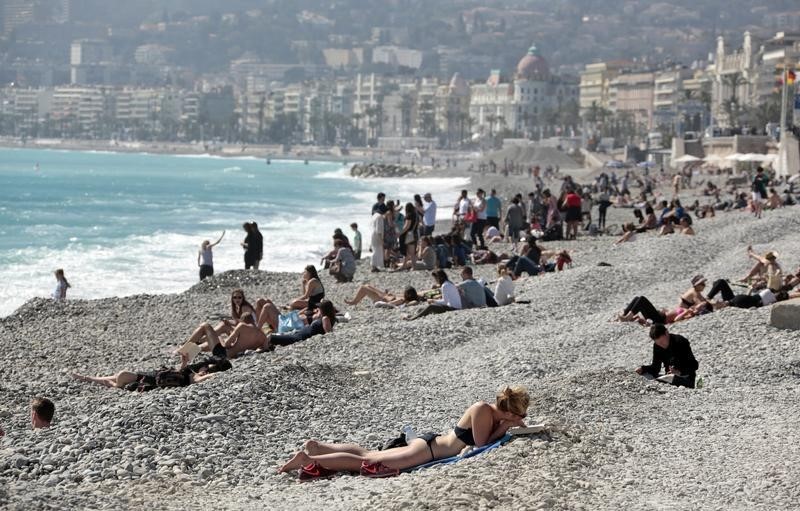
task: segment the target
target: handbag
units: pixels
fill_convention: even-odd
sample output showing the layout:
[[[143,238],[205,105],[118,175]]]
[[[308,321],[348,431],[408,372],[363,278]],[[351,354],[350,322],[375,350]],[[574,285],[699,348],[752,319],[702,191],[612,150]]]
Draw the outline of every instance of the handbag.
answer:
[[[280,314],[278,322],[278,333],[288,333],[303,328],[304,324],[297,310],[292,310],[285,314]]]
[[[464,216],[464,222],[469,224],[474,223],[477,221],[477,214],[474,209],[470,209]]]

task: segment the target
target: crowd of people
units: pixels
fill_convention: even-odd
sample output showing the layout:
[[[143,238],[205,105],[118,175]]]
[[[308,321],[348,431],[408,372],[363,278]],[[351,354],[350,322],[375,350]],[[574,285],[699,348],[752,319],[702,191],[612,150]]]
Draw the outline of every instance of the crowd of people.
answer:
[[[748,208],[759,219],[764,209],[781,207],[789,201],[777,195],[763,169],[758,169],[751,182],[752,193],[748,199],[734,188],[728,192],[736,198],[725,202],[718,186],[707,183],[703,193],[715,203],[684,207],[678,196],[685,179],[679,174],[672,181],[674,198],[657,200],[657,177],[646,175],[636,178],[627,172],[620,180],[614,173],[600,173],[591,184],[582,185],[565,176],[558,190],[546,187],[537,167],[530,170],[534,191],[514,194],[505,208],[499,193],[478,188],[473,196],[463,189],[453,205],[449,231],[436,232],[438,207],[429,192],[404,204],[379,193],[371,211],[368,266],[372,272],[427,271],[433,280],[431,289],[422,291],[410,286],[395,292],[365,282],[345,304],[355,307],[368,298],[377,307],[410,309],[402,318],[409,320],[466,309],[505,306],[515,302],[515,284],[519,279],[570,268],[572,251],[544,248],[541,241],[577,240],[581,232],[605,233],[608,207],[631,208],[636,221],[624,224],[617,243],[632,242],[642,233],[695,235],[692,216],[708,218],[720,211]],[[202,322],[175,351],[181,363],[149,371],[123,370],[107,376],[72,375],[79,381],[137,392],[202,383],[233,367],[231,360],[247,352],[268,352],[332,332],[344,320],[340,310],[328,299],[316,265],[307,265],[296,297],[281,305],[268,296],[249,303],[242,288],[231,291],[229,316],[214,324]],[[670,332],[666,326],[727,307],[753,308],[800,296],[800,271],[784,274],[775,251],[758,254],[748,246],[746,256],[755,262],[747,275],[737,281],[718,278],[705,295],[707,279],[696,274],[674,307],[658,309],[646,296],[635,296],[615,319],[647,326],[653,343],[651,363],[635,369],[638,374],[669,384],[695,388],[699,366],[687,338]],[[351,444],[328,444],[310,439],[279,471],[298,471],[301,481],[330,477],[340,472],[355,472],[370,477],[388,477],[412,467],[458,454],[471,446],[482,446],[499,439],[512,427],[523,426],[530,398],[524,387],[505,387],[492,404],[477,402],[466,410],[451,432],[445,435],[430,433],[411,438],[389,450],[373,451]],[[357,223],[351,223],[352,241],[340,228],[333,231],[331,248],[319,262],[338,283],[352,282],[362,255],[362,236]],[[242,243],[245,269],[258,269],[263,256],[263,238],[255,221],[243,224],[246,236]],[[200,280],[213,276],[213,249],[225,237],[225,230],[215,242],[204,240],[197,255]],[[54,405],[46,399],[37,399],[32,408],[32,427],[47,427],[53,419]],[[69,285],[62,270],[56,270],[55,300],[64,300]],[[474,266],[494,264],[497,279],[490,282],[475,277]],[[447,269],[458,269],[461,282],[451,282]],[[636,200],[631,198],[634,181],[642,189]]]

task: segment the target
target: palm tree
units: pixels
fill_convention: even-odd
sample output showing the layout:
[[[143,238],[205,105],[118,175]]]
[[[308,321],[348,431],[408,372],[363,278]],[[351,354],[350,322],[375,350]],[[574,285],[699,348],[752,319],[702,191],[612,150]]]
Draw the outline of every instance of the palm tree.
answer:
[[[729,98],[722,103],[723,108],[728,116],[729,124],[733,127],[737,126],[740,109],[739,101],[737,95],[738,87],[748,83],[747,79],[739,73],[735,73],[722,76],[721,80],[723,85],[729,87],[731,92]]]

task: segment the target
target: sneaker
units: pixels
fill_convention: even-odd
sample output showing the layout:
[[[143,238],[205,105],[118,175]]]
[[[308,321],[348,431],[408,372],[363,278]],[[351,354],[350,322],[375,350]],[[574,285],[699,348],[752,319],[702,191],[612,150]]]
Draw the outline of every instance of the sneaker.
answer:
[[[328,469],[325,468],[316,463],[312,463],[302,467],[299,473],[299,481],[304,482],[320,479],[324,479],[332,477],[336,475],[337,471]]]
[[[366,461],[362,461],[360,473],[363,476],[371,478],[377,478],[390,477],[399,475],[399,470],[387,467],[380,462],[371,464]]]

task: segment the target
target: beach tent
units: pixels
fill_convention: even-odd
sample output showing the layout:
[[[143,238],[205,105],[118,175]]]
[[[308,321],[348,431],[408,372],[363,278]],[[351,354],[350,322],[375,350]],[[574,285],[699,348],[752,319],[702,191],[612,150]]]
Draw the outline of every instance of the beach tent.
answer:
[[[655,166],[656,164],[655,162],[651,161],[645,161],[637,164],[638,167],[643,168],[651,168]]]
[[[610,168],[622,168],[626,165],[624,163],[618,160],[609,160],[604,163],[604,166]]]

